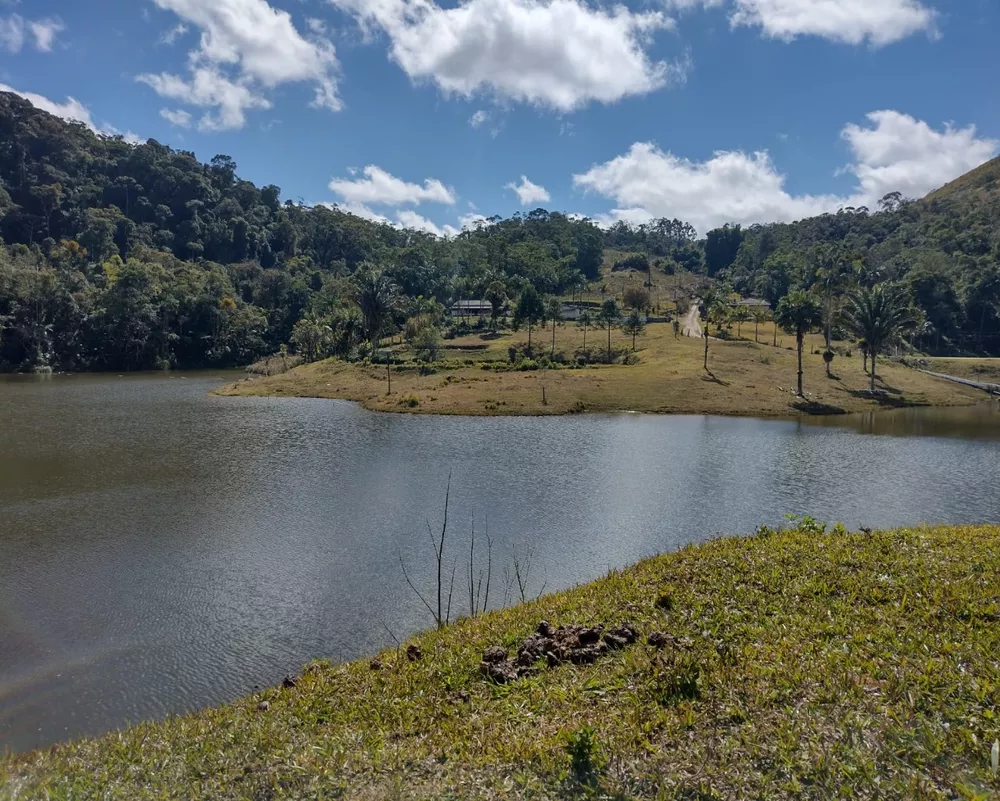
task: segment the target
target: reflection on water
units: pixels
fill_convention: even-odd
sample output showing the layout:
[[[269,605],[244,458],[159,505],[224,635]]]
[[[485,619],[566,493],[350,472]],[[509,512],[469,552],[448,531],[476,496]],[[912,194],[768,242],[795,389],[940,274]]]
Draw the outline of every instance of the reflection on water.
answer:
[[[723,532],[748,532],[760,523],[779,525],[785,513],[807,514],[852,526],[1000,520],[995,474],[1000,466],[997,409],[893,412],[867,423],[847,417],[819,424],[705,417],[581,416],[562,418],[457,418],[370,414],[351,404],[307,399],[220,399],[207,396],[219,376],[84,376],[0,380],[0,748],[22,749],[221,702],[273,681],[312,658],[350,659],[391,644],[382,621],[400,638],[431,622],[400,580],[400,555],[418,576],[429,576],[425,521],[439,521],[447,475],[453,473],[451,532],[456,554],[465,550],[474,514],[480,533],[487,519],[498,555],[529,541],[534,549],[538,585],[554,590],[597,577],[611,568]],[[858,431],[924,435],[864,437]]]
[[[975,406],[944,408],[909,408],[840,416],[811,418],[808,424],[839,427],[848,427],[860,433],[895,436],[944,437],[955,437],[988,441],[1000,441],[1000,402],[990,400]]]

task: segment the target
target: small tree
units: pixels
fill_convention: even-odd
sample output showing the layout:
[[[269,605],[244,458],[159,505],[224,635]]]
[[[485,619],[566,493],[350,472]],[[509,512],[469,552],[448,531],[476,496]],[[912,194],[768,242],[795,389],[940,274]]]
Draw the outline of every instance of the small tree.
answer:
[[[916,317],[913,310],[900,292],[892,286],[879,285],[872,289],[864,288],[851,295],[845,310],[845,320],[854,334],[864,339],[871,359],[871,392],[876,391],[876,357],[915,326]]]
[[[411,345],[418,360],[430,363],[437,361],[441,345],[441,335],[436,325],[426,325],[417,330],[411,340]]]
[[[295,324],[291,336],[291,342],[297,352],[303,356],[306,362],[314,362],[322,354],[332,335],[331,328],[310,317],[304,317]]]
[[[545,310],[545,315],[552,325],[552,333],[551,356],[554,356],[557,323],[562,320],[562,304],[558,297],[553,296],[546,299]]]
[[[588,329],[594,322],[592,317],[589,311],[583,310],[580,315],[577,322],[578,326],[582,327],[584,335],[583,340],[583,350],[586,351],[586,342]]]
[[[515,312],[515,324],[526,324],[528,328],[528,351],[531,352],[531,335],[533,326],[540,322],[545,314],[545,308],[542,300],[533,285],[529,284],[521,293]]]
[[[741,304],[736,307],[733,313],[733,319],[737,324],[737,338],[741,339],[742,324],[751,320],[751,315],[749,310],[746,306]]]
[[[623,304],[625,308],[630,310],[635,309],[644,311],[650,308],[651,302],[650,293],[644,289],[634,286],[630,286],[623,292]]]
[[[625,334],[632,336],[632,347],[633,353],[636,349],[636,336],[644,334],[646,327],[646,322],[645,317],[640,310],[634,308],[622,324],[622,329]]]
[[[820,327],[824,319],[823,306],[815,297],[801,290],[797,290],[792,292],[779,302],[775,315],[776,323],[789,333],[795,334],[797,343],[798,359],[797,387],[799,396],[803,397],[803,358],[804,336]]]
[[[503,310],[504,305],[508,299],[506,286],[500,281],[493,281],[488,286],[485,294],[485,298],[491,305],[491,326],[492,330],[496,331],[497,325],[497,321]]]
[[[610,298],[603,302],[599,313],[597,319],[602,325],[607,327],[608,337],[608,344],[607,348],[608,358],[608,363],[611,363],[612,359],[611,330],[617,325],[621,318],[621,312],[616,299]]]

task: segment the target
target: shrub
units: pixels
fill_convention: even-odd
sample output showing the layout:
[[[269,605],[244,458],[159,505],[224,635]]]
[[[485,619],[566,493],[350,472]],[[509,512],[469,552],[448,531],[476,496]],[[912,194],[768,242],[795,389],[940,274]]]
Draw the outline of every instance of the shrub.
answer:
[[[637,270],[635,271],[645,272],[649,270],[650,264],[648,258],[645,254],[632,254],[617,261],[613,266],[613,271]]]
[[[428,325],[415,332],[411,339],[411,346],[414,350],[417,359],[426,362],[432,362],[437,361],[441,345],[441,336],[436,326],[432,325]]]
[[[412,393],[400,398],[399,405],[409,408],[415,408],[420,405],[420,401],[418,397]]]

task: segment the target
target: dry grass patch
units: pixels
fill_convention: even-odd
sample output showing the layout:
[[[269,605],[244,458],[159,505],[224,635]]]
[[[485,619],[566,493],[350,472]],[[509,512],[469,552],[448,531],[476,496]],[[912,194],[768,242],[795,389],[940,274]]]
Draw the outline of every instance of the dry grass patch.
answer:
[[[805,401],[794,396],[796,361],[793,337],[778,335],[778,347],[772,347],[773,327],[760,326],[760,343],[754,342],[753,324],[743,325],[744,341],[710,343],[709,376],[703,370],[703,340],[675,337],[670,324],[651,324],[638,340],[638,364],[499,373],[483,367],[507,362],[508,347],[526,344],[526,332],[487,339],[474,335],[449,342],[448,363],[427,376],[417,367],[393,368],[392,395],[387,395],[386,367],[353,365],[332,361],[304,366],[278,376],[242,381],[217,390],[222,395],[267,395],[340,398],[360,402],[367,408],[380,411],[477,415],[533,415],[623,411],[760,416],[787,416],[802,413],[838,413],[868,411],[894,406],[971,404],[983,399],[980,392],[884,361],[879,364],[880,386],[886,393],[874,399],[868,395],[868,380],[859,354],[838,356],[833,365],[834,378],[827,378],[821,352],[824,348],[821,336],[809,337],[805,361]],[[556,327],[556,350],[570,360],[583,345],[583,331],[574,324]],[[533,344],[537,357],[550,354],[552,329],[533,332]],[[589,330],[586,346],[607,348],[607,331]],[[631,343],[618,331],[612,331],[612,347],[623,348]],[[400,405],[400,399],[411,395],[420,398],[419,406]]]

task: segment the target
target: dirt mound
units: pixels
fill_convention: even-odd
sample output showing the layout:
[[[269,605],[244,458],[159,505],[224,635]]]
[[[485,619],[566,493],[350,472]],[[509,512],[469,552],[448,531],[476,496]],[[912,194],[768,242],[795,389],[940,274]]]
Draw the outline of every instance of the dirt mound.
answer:
[[[607,630],[601,625],[590,627],[574,625],[554,627],[547,621],[542,620],[534,633],[525,639],[518,649],[515,658],[511,658],[507,650],[499,646],[492,646],[484,652],[480,667],[482,673],[492,681],[502,684],[510,682],[536,671],[538,663],[543,659],[550,668],[566,663],[581,665],[591,664],[610,651],[621,649],[636,642],[639,636],[633,626],[627,623]]]

